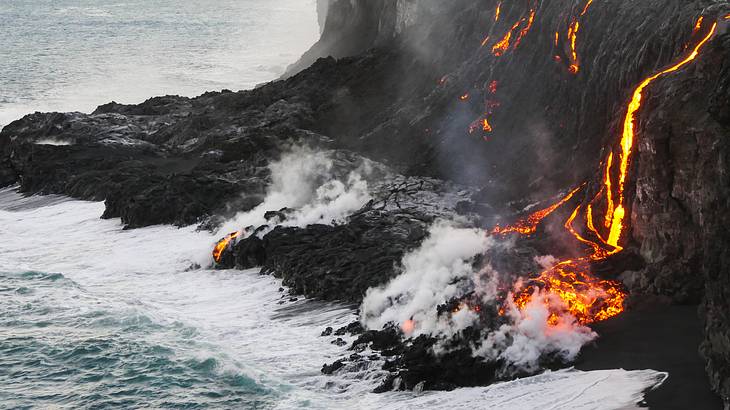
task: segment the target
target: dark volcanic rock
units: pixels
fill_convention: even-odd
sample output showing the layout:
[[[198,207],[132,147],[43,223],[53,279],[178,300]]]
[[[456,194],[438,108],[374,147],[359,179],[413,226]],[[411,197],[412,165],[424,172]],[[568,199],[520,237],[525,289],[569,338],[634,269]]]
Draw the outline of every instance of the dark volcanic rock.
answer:
[[[425,236],[434,217],[410,211],[368,211],[350,219],[345,225],[311,225],[305,228],[289,227],[277,227],[260,239],[253,236],[238,242],[232,250],[239,267],[263,266],[263,271],[283,279],[283,283],[298,293],[326,300],[337,300],[351,302],[359,302],[369,287],[384,283],[395,275],[404,252],[416,247]]]

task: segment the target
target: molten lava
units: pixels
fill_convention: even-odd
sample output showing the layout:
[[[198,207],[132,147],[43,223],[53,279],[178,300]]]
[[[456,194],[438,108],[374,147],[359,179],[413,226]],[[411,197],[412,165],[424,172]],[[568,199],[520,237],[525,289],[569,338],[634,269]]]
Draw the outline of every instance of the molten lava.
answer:
[[[501,11],[501,7],[502,1],[498,2],[495,12],[494,20],[495,22],[499,21]]]
[[[714,22],[709,31],[693,49],[689,55],[673,65],[643,80],[634,91],[625,116],[622,136],[620,144],[621,150],[619,157],[619,175],[617,189],[617,203],[612,215],[607,215],[610,219],[610,228],[607,243],[617,248],[624,228],[624,219],[626,215],[624,191],[629,169],[629,164],[635,139],[635,115],[641,107],[644,89],[657,79],[669,73],[675,72],[691,62],[696,58],[700,50],[713,36],[718,24]],[[605,185],[607,192],[611,192],[610,169],[606,169],[607,181]]]
[[[599,279],[591,273],[591,263],[602,260],[623,250],[620,244],[625,226],[626,206],[625,185],[627,181],[631,156],[636,138],[636,115],[641,106],[644,91],[654,80],[680,69],[696,59],[701,49],[715,34],[717,27],[715,22],[709,30],[694,47],[688,56],[645,79],[635,89],[627,108],[620,145],[618,162],[614,161],[614,153],[610,152],[605,163],[603,183],[601,189],[585,208],[585,214],[580,213],[584,205],[577,206],[564,225],[577,241],[589,247],[593,251],[585,256],[561,261],[516,289],[513,295],[514,304],[523,312],[534,296],[540,297],[551,312],[548,323],[555,325],[562,313],[569,313],[582,325],[607,319],[621,313],[626,295],[619,282]],[[493,233],[498,234],[513,232],[530,236],[542,220],[568,201],[576,193],[576,189],[556,204],[535,213],[511,226],[494,228]],[[602,218],[603,226],[596,226],[593,211],[595,202],[600,198],[605,198],[605,213]],[[592,238],[585,237],[573,226],[580,214],[584,222],[585,229]],[[695,32],[700,32],[703,23],[701,17],[695,26]],[[614,184],[613,175],[618,171],[618,181]],[[601,230],[607,230],[605,240]]]
[[[694,28],[693,30],[693,34],[695,34],[701,29],[704,18],[703,16],[700,16],[696,23]]]
[[[492,54],[497,57],[504,55],[511,47],[513,51],[520,45],[522,40],[529,32],[533,25],[535,17],[536,11],[535,7],[531,7],[527,15],[522,17],[516,21],[500,40],[492,46]],[[515,39],[514,43],[512,42],[513,38]]]
[[[592,4],[593,0],[588,0],[578,17],[574,17],[569,25],[568,30],[567,37],[569,41],[570,51],[569,60],[569,71],[573,74],[577,74],[580,69],[580,65],[577,50],[577,43],[578,33],[581,26],[580,24],[580,20],[587,12]],[[556,46],[558,42],[558,35],[556,31]]]
[[[492,234],[497,234],[504,235],[510,233],[518,233],[524,235],[531,235],[535,233],[538,225],[540,224],[542,220],[551,214],[571,199],[583,186],[582,184],[580,187],[576,188],[558,202],[547,208],[538,211],[530,215],[526,218],[518,221],[514,224],[503,227],[497,226],[492,229]]]
[[[495,94],[497,92],[498,84],[499,84],[498,81],[494,80],[490,82],[488,87],[489,91],[491,94]]]
[[[218,263],[220,262],[223,253],[228,247],[233,240],[239,237],[242,233],[241,231],[237,231],[229,234],[218,242],[214,248],[212,254],[215,262]]]

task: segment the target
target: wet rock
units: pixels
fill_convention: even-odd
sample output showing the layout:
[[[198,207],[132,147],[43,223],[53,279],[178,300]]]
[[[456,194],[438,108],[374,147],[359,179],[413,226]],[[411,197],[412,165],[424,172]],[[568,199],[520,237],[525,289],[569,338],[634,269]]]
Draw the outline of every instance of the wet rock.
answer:
[[[341,338],[334,339],[331,343],[337,346],[344,346],[348,343]]]
[[[345,366],[344,362],[340,360],[338,360],[329,365],[326,364],[322,366],[321,372],[326,375],[331,375],[331,374]]]

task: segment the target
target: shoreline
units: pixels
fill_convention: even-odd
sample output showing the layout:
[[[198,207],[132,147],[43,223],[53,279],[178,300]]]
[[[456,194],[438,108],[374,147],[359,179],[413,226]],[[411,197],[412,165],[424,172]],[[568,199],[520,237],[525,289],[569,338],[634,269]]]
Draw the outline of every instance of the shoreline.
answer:
[[[682,306],[645,303],[637,308],[626,311],[619,316],[590,326],[599,334],[599,338],[591,345],[585,346],[574,368],[581,370],[599,370],[617,368],[629,370],[652,369],[669,373],[669,377],[661,386],[646,393],[645,401],[650,409],[722,409],[722,399],[711,391],[703,360],[698,351],[702,336],[702,329],[697,310],[697,305]]]

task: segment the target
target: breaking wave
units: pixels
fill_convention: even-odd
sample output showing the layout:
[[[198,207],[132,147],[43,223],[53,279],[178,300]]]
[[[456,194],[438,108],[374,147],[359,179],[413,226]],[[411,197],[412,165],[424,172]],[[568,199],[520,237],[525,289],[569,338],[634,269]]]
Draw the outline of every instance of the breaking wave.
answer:
[[[294,301],[279,289],[282,283],[270,276],[261,276],[255,271],[219,271],[190,268],[210,258],[209,245],[214,236],[191,227],[178,229],[166,225],[126,231],[119,220],[100,220],[104,203],[76,201],[57,196],[23,197],[12,189],[0,190],[0,308],[4,313],[0,318],[4,336],[0,344],[0,367],[9,371],[0,373],[0,400],[9,407],[102,406],[304,408],[471,408],[476,407],[525,408],[526,399],[546,408],[563,403],[594,409],[609,409],[636,404],[644,390],[661,382],[663,374],[650,371],[556,372],[482,388],[459,389],[453,392],[427,392],[369,393],[382,381],[378,363],[357,372],[323,376],[319,371],[322,364],[347,354],[347,347],[338,347],[319,335],[326,326],[342,326],[357,318],[352,308],[301,299]],[[455,251],[442,255],[455,261],[469,255]],[[456,231],[458,235],[474,239],[474,233]],[[454,228],[440,227],[441,232],[455,234]],[[485,243],[473,240],[474,251]]]

